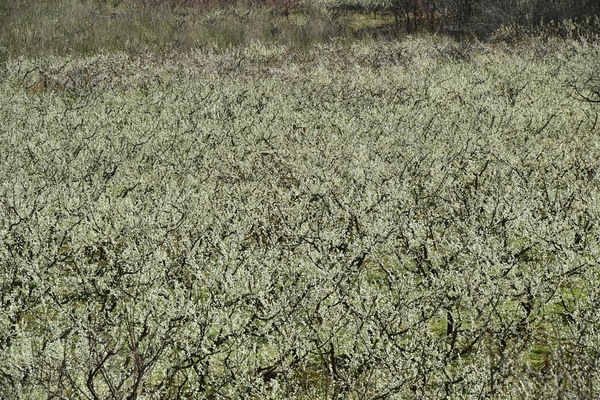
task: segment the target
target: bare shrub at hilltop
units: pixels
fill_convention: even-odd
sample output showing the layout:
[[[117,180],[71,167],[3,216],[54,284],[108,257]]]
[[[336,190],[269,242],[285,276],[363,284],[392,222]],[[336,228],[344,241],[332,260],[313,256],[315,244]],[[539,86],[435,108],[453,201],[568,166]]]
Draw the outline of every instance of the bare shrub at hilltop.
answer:
[[[487,0],[363,0],[356,1],[334,0],[320,0],[319,2],[334,10],[352,10],[360,13],[365,11],[392,14],[396,26],[408,33],[431,32],[442,32],[456,36],[469,38],[474,35],[480,38],[487,38],[502,26],[518,25],[530,32],[537,30],[549,24],[560,24],[567,21],[594,29],[598,34],[598,26],[588,20],[600,16],[600,4],[592,0],[574,1],[561,0],[551,1],[542,1],[532,0],[517,2],[510,0],[493,1]]]

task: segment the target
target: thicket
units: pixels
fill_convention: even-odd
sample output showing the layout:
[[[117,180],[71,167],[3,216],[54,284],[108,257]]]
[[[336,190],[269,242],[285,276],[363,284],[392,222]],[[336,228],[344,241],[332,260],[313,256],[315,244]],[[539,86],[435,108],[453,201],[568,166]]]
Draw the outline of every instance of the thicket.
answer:
[[[212,399],[597,398],[600,391],[600,145],[600,63],[597,1],[394,1],[45,0],[0,2],[0,399],[162,399],[189,398]]]
[[[600,248],[599,111],[597,97],[598,48],[584,43],[533,40],[523,47],[469,46],[443,38],[416,38],[348,46],[324,45],[303,53],[290,53],[286,47],[256,44],[242,49],[126,55],[122,53],[75,57],[19,58],[1,64],[0,75],[0,399],[78,398],[85,399],[237,399],[597,398],[600,388]]]

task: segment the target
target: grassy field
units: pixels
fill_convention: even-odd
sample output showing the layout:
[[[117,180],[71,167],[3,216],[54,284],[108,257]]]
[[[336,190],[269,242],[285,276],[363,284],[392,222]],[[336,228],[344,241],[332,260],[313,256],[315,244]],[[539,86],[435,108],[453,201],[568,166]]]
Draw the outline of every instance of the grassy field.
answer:
[[[303,41],[245,40],[234,45],[150,46],[136,52],[94,44],[43,51],[31,40],[5,51],[0,69],[0,330],[0,399],[165,399],[183,398],[238,399],[596,398],[599,392],[600,304],[600,167],[599,46],[588,37],[527,37],[515,42],[459,42],[443,36],[421,35],[391,39],[379,37]],[[121,15],[103,22],[118,24]]]

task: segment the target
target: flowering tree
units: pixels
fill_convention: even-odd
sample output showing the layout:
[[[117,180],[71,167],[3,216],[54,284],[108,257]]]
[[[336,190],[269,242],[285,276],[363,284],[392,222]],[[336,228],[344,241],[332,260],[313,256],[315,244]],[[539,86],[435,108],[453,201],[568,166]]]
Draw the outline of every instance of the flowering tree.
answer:
[[[0,68],[0,210],[0,398],[150,399],[195,398],[339,399],[470,398],[594,398],[600,384],[598,368],[600,279],[598,148],[596,143],[598,106],[560,94],[574,78],[575,67],[595,72],[596,49],[569,45],[556,57],[541,60],[534,55],[471,50],[471,63],[454,57],[459,45],[448,40],[416,38],[412,41],[314,49],[309,57],[293,60],[279,48],[256,44],[242,51],[127,56],[106,54],[80,59],[12,60]],[[342,53],[351,58],[344,64],[338,62]]]

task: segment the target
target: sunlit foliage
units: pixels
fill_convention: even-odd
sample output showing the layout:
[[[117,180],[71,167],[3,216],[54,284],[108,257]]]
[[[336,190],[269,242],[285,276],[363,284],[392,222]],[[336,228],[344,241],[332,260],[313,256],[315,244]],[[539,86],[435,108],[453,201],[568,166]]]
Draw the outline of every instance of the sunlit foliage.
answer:
[[[324,45],[300,56],[283,47],[256,45],[224,52],[167,53],[136,56],[110,54],[79,58],[14,59],[1,65],[0,73],[0,398],[170,399],[177,398],[301,399],[508,398],[593,398],[599,391],[600,307],[599,245],[600,179],[599,104],[583,99],[596,93],[586,85],[597,72],[598,48],[578,43],[533,43],[523,48],[467,46],[449,40],[420,38],[399,42],[375,42],[350,46]]]

